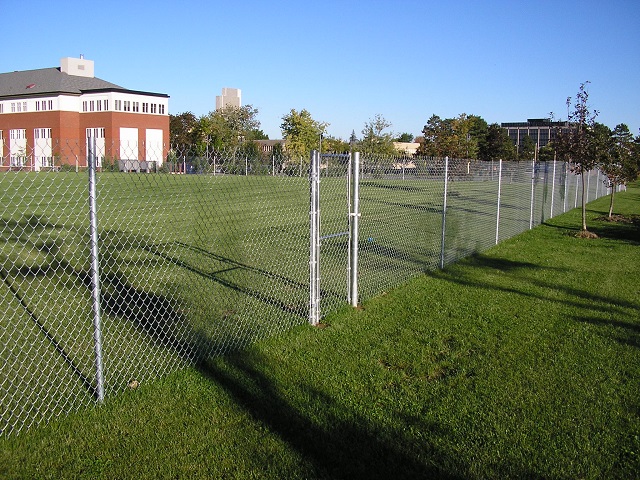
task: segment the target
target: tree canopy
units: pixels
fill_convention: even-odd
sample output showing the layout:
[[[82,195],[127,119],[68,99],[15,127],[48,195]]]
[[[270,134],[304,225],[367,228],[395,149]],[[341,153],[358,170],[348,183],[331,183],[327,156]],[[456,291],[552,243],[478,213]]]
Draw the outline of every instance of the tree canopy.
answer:
[[[390,132],[384,131],[393,125],[381,115],[377,113],[373,118],[366,122],[362,131],[363,136],[358,145],[359,150],[365,154],[370,154],[393,155],[397,153],[394,146],[394,135]]]
[[[515,150],[511,141],[504,130],[497,124],[488,125],[486,121],[480,116],[463,113],[456,117],[444,119],[435,114],[430,117],[422,130],[423,136],[419,137],[421,145],[418,150],[418,154],[430,156],[489,160],[498,159],[510,160],[515,158]]]
[[[292,156],[301,156],[307,158],[311,150],[319,149],[321,135],[325,133],[328,123],[318,121],[312,118],[311,114],[305,108],[298,112],[292,108],[289,113],[285,114],[282,118],[281,129],[287,152]]]

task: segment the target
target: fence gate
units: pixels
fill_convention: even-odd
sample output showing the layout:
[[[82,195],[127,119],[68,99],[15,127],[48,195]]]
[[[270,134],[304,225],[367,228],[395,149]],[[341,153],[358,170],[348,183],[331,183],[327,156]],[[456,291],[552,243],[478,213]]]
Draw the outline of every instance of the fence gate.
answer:
[[[318,324],[324,312],[338,308],[346,301],[356,307],[358,299],[357,270],[358,246],[359,192],[359,153],[334,155],[322,155],[317,151],[312,151],[310,161],[310,297],[309,320],[312,325]]]

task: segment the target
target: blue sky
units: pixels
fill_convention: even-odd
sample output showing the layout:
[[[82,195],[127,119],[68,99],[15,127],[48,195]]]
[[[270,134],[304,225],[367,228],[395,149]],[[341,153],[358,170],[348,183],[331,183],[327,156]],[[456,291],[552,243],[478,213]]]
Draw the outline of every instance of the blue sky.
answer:
[[[52,8],[53,3],[36,0],[25,3],[0,0],[5,48],[0,60],[0,72],[59,66],[59,58],[83,55],[95,63],[95,76],[130,89],[170,94],[170,114],[190,111],[199,116],[212,110],[222,87],[241,88],[243,104],[256,106],[261,127],[272,138],[280,138],[281,117],[292,109],[308,109],[315,119],[329,123],[328,134],[347,139],[353,129],[359,135],[366,122],[379,113],[392,123],[392,132],[418,135],[431,114],[452,118],[462,113],[480,115],[490,123],[545,117],[550,112],[566,120],[566,97],[576,95],[581,82],[589,81],[590,106],[600,112],[597,120],[613,128],[618,123],[627,123],[635,135],[640,127],[640,4],[637,0],[437,1],[420,0],[349,1],[327,0],[320,2],[288,1],[107,1],[95,3],[67,0]]]

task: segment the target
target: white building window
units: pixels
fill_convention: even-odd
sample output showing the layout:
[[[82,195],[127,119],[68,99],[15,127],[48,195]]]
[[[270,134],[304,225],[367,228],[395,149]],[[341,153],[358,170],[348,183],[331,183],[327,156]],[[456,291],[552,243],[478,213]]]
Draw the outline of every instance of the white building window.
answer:
[[[12,129],[10,132],[10,166],[15,167],[24,167],[27,163],[27,154],[26,133],[26,129]]]
[[[97,161],[97,167],[102,167],[102,161],[106,155],[105,144],[105,128],[101,127],[95,127],[91,128],[86,128],[86,138],[95,138],[95,142]],[[88,156],[89,150],[88,139],[87,142],[86,148]]]
[[[40,101],[36,101],[35,104],[36,111],[42,111],[53,110],[53,101],[51,100],[44,100]]]
[[[142,112],[145,113],[149,113],[149,103],[143,102],[142,105]]]
[[[122,100],[115,100],[115,110],[117,111],[121,111],[122,109]]]
[[[83,112],[87,112],[88,110],[88,103],[87,101],[83,101]]]
[[[36,128],[34,131],[34,162],[33,166],[35,171],[38,171],[42,168],[48,168],[53,167],[52,142],[51,141],[51,128]]]

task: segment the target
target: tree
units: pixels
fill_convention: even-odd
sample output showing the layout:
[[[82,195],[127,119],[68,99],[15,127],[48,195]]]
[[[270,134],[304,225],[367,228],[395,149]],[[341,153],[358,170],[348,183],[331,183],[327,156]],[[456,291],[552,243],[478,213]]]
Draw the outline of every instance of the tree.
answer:
[[[607,129],[609,134],[605,145],[605,149],[599,156],[599,167],[607,177],[606,181],[607,187],[611,189],[610,197],[609,218],[613,217],[613,210],[615,190],[618,186],[637,179],[638,175],[638,165],[637,150],[634,144],[634,138],[626,124],[617,124],[612,133],[607,127],[601,126]],[[598,145],[602,145],[602,140],[600,140]]]
[[[418,150],[418,154],[430,156],[464,158],[474,159],[478,157],[481,145],[485,142],[488,131],[487,122],[481,117],[464,113],[455,118],[443,119],[436,115],[432,115],[423,129],[424,140]]]
[[[450,120],[444,120],[437,115],[433,114],[426,123],[422,130],[424,141],[420,146],[418,150],[419,155],[442,157],[449,155],[451,140],[453,133],[452,125]]]
[[[589,96],[586,86],[589,82],[584,82],[580,86],[572,107],[572,97],[568,97],[566,102],[569,113],[570,128],[560,130],[556,138],[557,151],[561,158],[571,163],[571,171],[581,176],[582,204],[582,225],[581,236],[594,236],[588,232],[586,221],[586,183],[584,174],[593,169],[598,160],[590,156],[589,136],[588,131],[593,128],[598,113],[596,110],[590,111],[588,103]]]
[[[414,140],[414,136],[411,134],[406,132],[401,134],[395,139],[396,142],[407,143],[412,143]]]
[[[332,153],[339,154],[348,153],[350,150],[350,144],[342,139],[330,136],[322,138],[322,153]]]
[[[261,129],[257,128],[255,128],[248,131],[245,136],[246,140],[267,140],[269,139],[268,135],[264,133]]]
[[[325,133],[328,123],[318,121],[313,119],[310,113],[305,108],[299,112],[292,108],[291,111],[282,117],[281,131],[286,144],[286,149],[289,155],[296,157],[303,157],[308,159],[311,150],[319,148],[320,137]]]
[[[250,105],[239,107],[228,105],[223,108],[211,112],[199,118],[192,129],[192,140],[201,153],[208,147],[218,150],[235,150],[246,140],[252,140],[261,133],[265,135],[259,129],[260,123],[257,119],[258,110]]]
[[[492,160],[511,160],[515,159],[515,146],[509,137],[507,131],[498,124],[494,123],[488,126],[486,134],[483,141],[479,144],[478,151],[478,159],[487,161]]]
[[[178,115],[169,115],[170,119],[170,132],[169,136],[170,140],[170,144],[174,146],[179,145],[189,145],[193,143],[193,131],[196,124],[197,120],[194,114],[190,112],[185,112]]]
[[[383,131],[392,126],[382,115],[376,114],[373,119],[365,123],[362,133],[363,137],[359,145],[362,153],[367,154],[393,155],[397,153],[393,144],[393,133]]]
[[[518,154],[518,160],[522,160],[529,161],[536,157],[536,150],[537,146],[531,137],[527,135],[522,140]]]
[[[473,142],[475,154],[473,158],[480,158],[479,155],[480,150],[486,148],[485,145],[489,130],[489,124],[482,117],[475,115],[469,115],[469,119],[471,122],[471,127],[469,131],[469,134]],[[506,130],[503,131],[506,135]],[[504,159],[504,157],[498,157]]]
[[[555,148],[554,143],[551,141],[544,146],[538,149],[538,160],[542,162],[543,161],[553,161],[556,157],[556,152]]]

